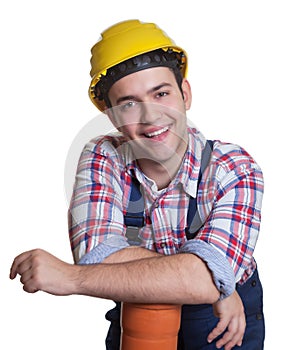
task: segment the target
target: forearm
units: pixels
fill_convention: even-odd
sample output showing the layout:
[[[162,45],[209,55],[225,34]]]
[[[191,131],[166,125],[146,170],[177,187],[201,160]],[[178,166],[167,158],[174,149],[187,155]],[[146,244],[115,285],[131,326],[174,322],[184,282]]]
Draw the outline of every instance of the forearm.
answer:
[[[126,262],[112,264],[112,263],[82,266],[75,266],[76,272],[76,277],[74,281],[74,293],[115,300],[130,302],[190,304],[213,303],[219,299],[219,293],[214,284],[209,270],[204,262],[193,254],[180,254],[171,256],[159,256]]]
[[[102,261],[106,264],[113,263],[120,263],[132,261],[147,258],[158,257],[162,257],[162,255],[156,252],[151,251],[145,248],[138,247],[134,246],[130,246],[130,247],[125,248],[118,251],[110,255]]]

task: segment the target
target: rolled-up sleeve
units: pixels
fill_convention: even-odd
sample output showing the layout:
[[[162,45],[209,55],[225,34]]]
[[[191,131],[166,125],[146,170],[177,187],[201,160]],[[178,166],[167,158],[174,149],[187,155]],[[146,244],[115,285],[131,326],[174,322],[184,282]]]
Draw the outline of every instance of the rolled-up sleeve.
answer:
[[[100,145],[90,141],[85,147],[82,153],[78,164],[73,193],[68,213],[69,225],[69,236],[74,259],[75,263],[98,263],[102,261],[110,254],[128,246],[124,233],[122,202],[123,193],[121,187],[119,170],[116,164],[117,156],[113,149],[111,153],[103,151]]]
[[[213,198],[212,202],[213,206],[209,212],[208,217],[204,219],[204,224],[197,234],[195,239],[187,241],[182,247],[180,252],[192,253],[200,257],[207,265],[211,271],[214,282],[221,294],[221,298],[227,297],[234,291],[236,283],[247,278],[248,270],[252,264],[253,258],[253,254],[259,233],[261,216],[261,209],[263,193],[263,176],[259,167],[253,162],[238,161],[237,165],[233,158],[232,168],[223,167],[216,164],[214,172],[211,166],[209,182],[206,178],[206,187],[202,187],[206,197]]]

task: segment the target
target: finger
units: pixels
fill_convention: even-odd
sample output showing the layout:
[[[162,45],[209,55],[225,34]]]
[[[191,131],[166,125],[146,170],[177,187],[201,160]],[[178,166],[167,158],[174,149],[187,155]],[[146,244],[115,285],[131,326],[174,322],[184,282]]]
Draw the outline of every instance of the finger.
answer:
[[[39,291],[41,289],[36,286],[36,283],[34,283],[33,278],[31,278],[27,280],[23,285],[23,290],[26,292],[31,293],[35,293]]]
[[[230,323],[228,327],[228,329],[220,340],[217,341],[216,346],[218,348],[222,348],[224,345],[226,350],[232,349],[232,347],[242,340],[242,336],[240,332],[239,331],[239,323],[238,319],[233,319]]]
[[[207,341],[210,343],[221,334],[226,330],[228,323],[228,321],[224,319],[220,319],[220,320],[216,326],[208,336]]]
[[[246,327],[246,321],[245,314],[242,314],[241,316],[236,319],[237,323],[235,321],[232,325],[232,327],[237,324],[237,329],[236,327],[232,330],[231,328],[230,333],[233,333],[232,339],[228,342],[226,343],[225,350],[229,350],[233,348],[235,346],[242,346]]]
[[[235,319],[230,322],[230,326],[228,327],[228,331],[224,334],[223,338],[216,343],[216,347],[220,348],[225,345],[225,350],[229,350],[236,346],[236,345],[241,346],[243,342],[244,332],[245,334],[246,322],[245,315],[243,315],[239,318]]]
[[[32,273],[33,273],[31,268],[26,269],[23,273],[18,273],[21,275],[20,282],[23,284],[29,283],[28,282],[32,277]]]
[[[233,348],[232,347],[236,345],[238,340],[236,336],[233,339],[234,335],[229,334],[225,333],[223,337],[220,340],[216,342],[216,346],[218,349],[222,349],[224,347],[225,350],[229,350]]]
[[[21,254],[16,257],[13,262],[10,269],[10,279],[14,279],[17,275],[19,272],[19,267],[26,259],[30,257],[31,253],[32,252],[28,251]]]
[[[243,315],[240,320],[238,332],[238,340],[236,344],[236,345],[240,346],[242,345],[245,332],[246,326],[246,320],[245,315]]]
[[[21,275],[20,281],[23,285],[23,290],[29,293],[34,293],[40,290],[40,280],[35,272],[33,268],[29,267],[31,268],[26,269]],[[24,264],[25,262],[21,263]]]

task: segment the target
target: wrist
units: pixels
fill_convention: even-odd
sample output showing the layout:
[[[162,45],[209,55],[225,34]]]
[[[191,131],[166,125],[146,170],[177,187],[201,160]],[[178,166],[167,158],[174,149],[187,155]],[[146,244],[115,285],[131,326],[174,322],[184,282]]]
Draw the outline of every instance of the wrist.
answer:
[[[83,276],[85,276],[86,268],[88,266],[82,265],[71,265],[69,276],[69,282],[68,287],[69,285],[70,293],[68,294],[83,294],[83,290],[85,287],[83,283],[85,281],[86,277]]]

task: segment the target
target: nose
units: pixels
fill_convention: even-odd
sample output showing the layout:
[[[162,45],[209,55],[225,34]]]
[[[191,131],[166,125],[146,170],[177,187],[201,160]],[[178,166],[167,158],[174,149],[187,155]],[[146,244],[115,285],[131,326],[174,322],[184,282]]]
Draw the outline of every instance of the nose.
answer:
[[[157,120],[159,120],[162,116],[162,110],[160,105],[148,102],[143,102],[142,104],[141,102],[140,113],[141,111],[140,118],[140,122],[144,124],[155,124]]]

